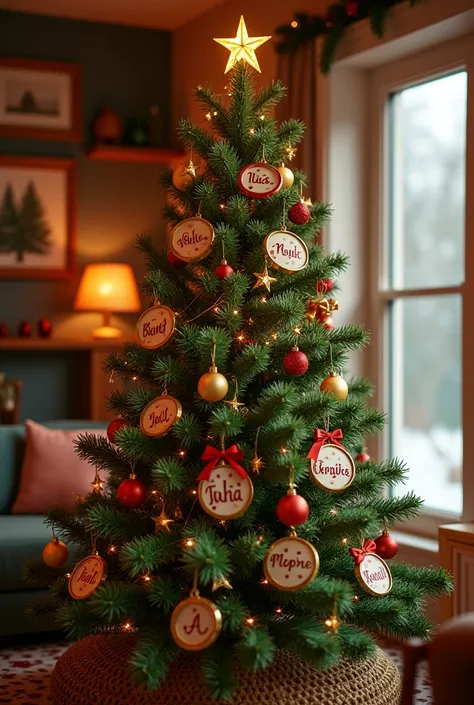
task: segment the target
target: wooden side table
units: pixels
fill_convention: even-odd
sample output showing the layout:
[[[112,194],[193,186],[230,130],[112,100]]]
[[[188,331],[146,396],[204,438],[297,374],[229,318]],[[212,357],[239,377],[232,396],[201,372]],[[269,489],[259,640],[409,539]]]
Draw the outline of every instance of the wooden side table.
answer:
[[[441,600],[440,609],[440,616],[443,621],[452,617],[469,612],[474,612],[474,523],[460,523],[439,527],[439,563],[454,575],[454,592]]]

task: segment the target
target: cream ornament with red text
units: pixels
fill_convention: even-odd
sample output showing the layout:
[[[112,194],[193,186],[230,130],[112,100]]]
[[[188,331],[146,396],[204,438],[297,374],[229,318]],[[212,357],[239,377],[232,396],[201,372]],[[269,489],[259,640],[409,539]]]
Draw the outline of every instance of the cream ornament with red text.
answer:
[[[166,344],[175,331],[175,314],[169,307],[162,305],[157,301],[153,306],[142,313],[137,323],[137,335],[140,346],[149,349],[156,349]]]
[[[279,170],[263,161],[254,163],[244,167],[240,172],[238,178],[238,184],[240,191],[246,195],[256,199],[263,199],[271,196],[278,192],[281,188],[283,183],[283,178]]]
[[[179,401],[170,395],[162,394],[147,405],[140,416],[140,430],[146,435],[157,437],[165,435],[177,421],[181,418],[182,412],[182,407]]]
[[[392,578],[390,570],[386,562],[375,553],[376,545],[373,540],[367,539],[361,548],[350,548],[349,551],[355,561],[355,574],[358,581],[361,586],[365,591],[374,596],[382,596],[386,595],[391,591],[392,585]]]
[[[243,458],[243,453],[235,443],[228,448],[220,450],[211,446],[205,448],[202,458],[207,464],[199,476],[198,495],[199,501],[204,511],[213,517],[222,520],[234,519],[242,516],[249,507],[253,499],[253,485],[245,470],[239,463]]]
[[[314,436],[314,442],[307,456],[310,460],[310,476],[314,483],[327,491],[336,493],[344,491],[351,485],[355,477],[355,464],[350,454],[339,441],[344,436],[340,428],[331,432],[320,429],[315,429]]]
[[[280,590],[293,591],[306,587],[316,576],[319,570],[319,556],[315,548],[307,541],[297,536],[294,529],[291,534],[274,542],[267,551],[264,561],[264,574],[269,583]]]
[[[212,645],[218,637],[222,627],[222,615],[217,606],[211,601],[200,596],[197,586],[198,582],[198,570],[194,574],[193,587],[190,593],[190,597],[182,601],[174,608],[171,618],[170,630],[174,641],[182,648],[189,651],[197,651],[205,649]]]
[[[269,258],[273,267],[282,271],[287,274],[291,274],[305,269],[309,260],[309,256],[308,249],[304,241],[300,237],[288,230],[283,226],[281,230],[271,232],[265,239],[263,245],[264,255]]]
[[[70,596],[77,600],[81,600],[86,599],[91,596],[100,585],[105,581],[107,574],[107,564],[98,554],[95,550],[92,555],[88,556],[80,561],[71,572],[68,583],[68,588]]]
[[[210,252],[212,248],[215,236],[214,229],[211,223],[205,219],[198,213],[196,216],[183,220],[175,226],[171,233],[170,248],[174,255],[183,261],[188,262],[197,261],[206,257]]]

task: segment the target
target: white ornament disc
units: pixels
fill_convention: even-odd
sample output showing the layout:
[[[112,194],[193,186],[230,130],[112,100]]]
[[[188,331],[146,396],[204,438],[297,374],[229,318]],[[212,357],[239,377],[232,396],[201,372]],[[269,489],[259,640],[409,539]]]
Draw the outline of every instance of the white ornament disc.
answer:
[[[218,519],[225,520],[237,518],[244,514],[252,502],[254,492],[252,483],[247,474],[244,478],[229,465],[217,465],[211,472],[208,480],[200,480],[198,488],[198,495],[201,506],[208,514]]]
[[[206,257],[211,251],[214,240],[214,228],[210,222],[199,216],[195,216],[184,220],[177,224],[172,231],[171,236],[170,248],[177,257],[186,262],[197,261]]]
[[[155,349],[164,345],[175,331],[175,314],[169,307],[158,304],[144,311],[137,322],[137,333],[139,344],[143,347],[149,349]]]
[[[193,596],[179,603],[173,611],[171,619],[171,633],[174,640],[181,648],[192,651],[202,650],[214,643],[220,633],[222,625],[222,618],[220,610],[209,600],[197,596]]]
[[[307,247],[304,241],[298,236],[290,231],[282,230],[271,232],[265,239],[263,245],[264,253],[271,261],[273,266],[289,274],[303,270],[307,266],[309,259],[309,255]]]
[[[182,412],[182,407],[179,401],[173,397],[168,395],[161,395],[148,404],[143,411],[140,418],[140,430],[146,435],[157,437],[165,435],[181,416]]]
[[[331,492],[340,492],[348,488],[354,480],[355,474],[355,465],[353,459],[346,449],[340,446],[332,444],[326,444],[321,447],[319,451],[317,460],[312,459],[310,463],[310,475],[313,482],[322,488]]]
[[[105,580],[107,575],[107,564],[99,555],[93,554],[81,560],[74,568],[69,577],[68,586],[69,593],[74,599],[79,600],[87,599]]]
[[[256,162],[245,167],[239,172],[238,183],[239,189],[246,195],[256,199],[262,199],[273,195],[281,189],[283,182],[283,178],[278,169],[264,162]]]
[[[392,585],[392,578],[390,570],[386,562],[376,554],[372,553],[367,553],[360,564],[355,566],[355,571],[357,579],[362,588],[369,593],[375,596],[382,596],[387,594],[391,591]]]
[[[319,556],[315,548],[307,541],[295,536],[288,536],[275,541],[270,547],[264,559],[264,571],[266,579],[274,586],[282,590],[291,591],[304,588],[312,581],[319,571]]]

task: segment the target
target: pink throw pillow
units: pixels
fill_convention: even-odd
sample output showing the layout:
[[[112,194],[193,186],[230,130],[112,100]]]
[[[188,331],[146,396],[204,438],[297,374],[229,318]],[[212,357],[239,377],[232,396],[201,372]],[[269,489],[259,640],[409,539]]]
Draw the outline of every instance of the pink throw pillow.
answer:
[[[12,509],[12,514],[40,514],[52,506],[57,504],[67,511],[73,510],[77,495],[83,496],[91,491],[91,484],[95,475],[95,468],[77,456],[73,442],[79,434],[88,432],[105,436],[106,432],[94,429],[74,430],[50,429],[27,419],[26,423],[26,445],[21,474],[19,492]]]

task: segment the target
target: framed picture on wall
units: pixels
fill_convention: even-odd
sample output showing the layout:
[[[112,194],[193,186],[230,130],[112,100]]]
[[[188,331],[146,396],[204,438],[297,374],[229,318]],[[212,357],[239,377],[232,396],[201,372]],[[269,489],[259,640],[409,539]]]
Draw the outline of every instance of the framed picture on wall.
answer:
[[[35,279],[66,278],[74,272],[76,209],[75,160],[64,159],[0,155],[0,278]]]
[[[0,136],[7,136],[45,140],[54,139],[68,141],[80,141],[82,132],[81,79],[81,66],[74,64],[49,62],[34,60],[0,57]]]

